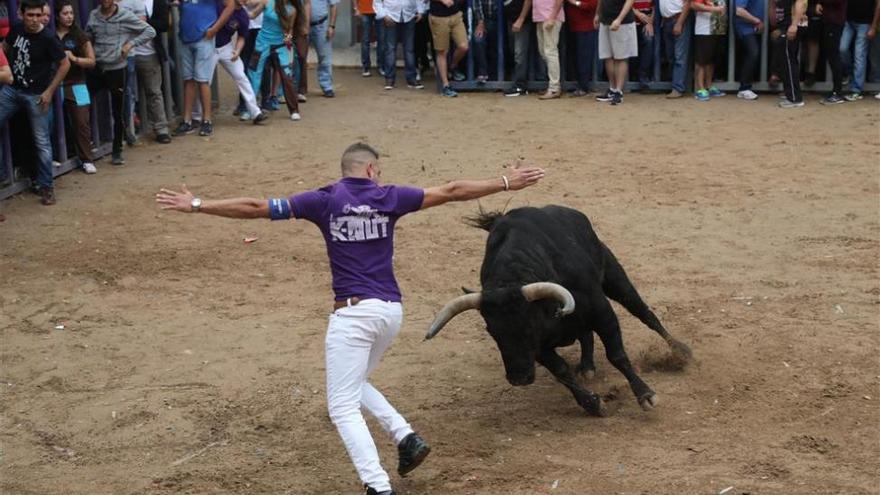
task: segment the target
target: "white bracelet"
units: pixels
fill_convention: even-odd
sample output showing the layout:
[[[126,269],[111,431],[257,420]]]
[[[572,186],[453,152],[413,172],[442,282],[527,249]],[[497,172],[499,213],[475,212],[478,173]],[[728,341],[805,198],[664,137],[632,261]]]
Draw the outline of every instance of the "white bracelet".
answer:
[[[504,175],[501,176],[504,184],[504,189],[505,191],[509,191],[510,185],[509,187],[509,182],[508,178]]]

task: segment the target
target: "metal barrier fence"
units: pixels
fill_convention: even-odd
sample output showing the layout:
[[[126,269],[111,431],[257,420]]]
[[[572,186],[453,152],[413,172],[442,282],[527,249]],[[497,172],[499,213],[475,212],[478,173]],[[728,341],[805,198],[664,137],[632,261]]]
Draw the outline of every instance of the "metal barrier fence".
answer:
[[[496,0],[496,37],[495,78],[479,85],[474,78],[475,67],[474,50],[469,50],[467,57],[467,81],[452,84],[457,90],[499,90],[508,88],[511,83],[507,78],[511,71],[512,52],[509,48],[507,21],[504,17],[504,0]],[[177,7],[171,7],[172,20],[168,33],[161,34],[161,41],[168,49],[169,59],[165,61],[163,69],[166,112],[170,121],[182,106],[183,84],[173,67],[179,67],[179,42],[176,37],[179,15]],[[23,168],[14,166],[14,155],[22,156],[28,153],[13,153],[12,138],[8,127],[0,129],[0,200],[29,188],[30,180]],[[92,133],[96,156],[109,155],[112,139],[112,120],[108,93],[92,95],[91,115]],[[80,166],[79,159],[68,154],[61,93],[59,89],[53,102],[54,119],[53,146],[54,159],[60,164],[54,170],[56,177]],[[737,42],[733,23],[735,4],[732,0],[728,2],[729,20],[726,67],[716,69],[716,74],[722,75],[716,84],[721,90],[732,91],[738,88]],[[656,0],[654,4],[655,39],[653,46],[653,77],[648,86],[653,91],[670,90],[671,82],[663,79],[663,52],[659,10]],[[756,91],[768,91],[773,89],[768,82],[770,51],[768,29],[762,33],[759,76],[752,86]],[[535,80],[534,75],[540,72],[538,66],[541,62],[537,52],[537,42],[530,43],[530,62],[528,89],[533,90],[546,88],[546,81]],[[568,63],[567,30],[564,26],[560,38],[560,52],[563,88],[570,88],[576,83],[568,80]],[[78,0],[80,25],[85,26],[90,10],[98,5],[97,0]],[[466,14],[471,47],[474,41],[474,0],[468,0]],[[831,91],[830,69],[826,69],[825,80],[810,87],[809,91]],[[601,77],[603,65],[594,59],[593,83],[597,88],[606,84]],[[144,97],[139,97],[141,129],[149,129]],[[18,151],[29,147],[30,137],[19,129],[14,142],[21,144]],[[11,23],[18,17],[18,0],[6,0]],[[880,91],[880,83],[865,83],[866,91]],[[633,70],[627,89],[637,89],[639,83],[632,80]],[[17,127],[27,127],[26,118],[14,122]],[[764,26],[769,26],[768,12],[764,12]],[[213,92],[216,100],[217,89],[215,76]],[[690,86],[693,79],[689,73],[686,80]],[[50,27],[54,27],[54,14],[51,20]]]
[[[466,20],[471,48],[467,55],[467,81],[451,83],[456,90],[501,90],[509,88],[512,82],[506,78],[512,72],[509,66],[512,58],[508,36],[508,20],[504,18],[504,0],[496,0],[496,78],[482,84],[475,82],[474,37],[474,0],[467,0]],[[723,91],[735,91],[740,87],[737,78],[740,68],[737,52],[739,42],[736,38],[734,22],[736,5],[734,0],[727,0],[729,20],[726,49],[726,66],[716,63],[716,86]],[[653,76],[648,88],[653,91],[666,91],[672,88],[672,82],[664,79],[663,37],[659,12],[659,0],[654,0]],[[770,67],[769,9],[765,9],[763,20],[766,27],[761,36],[760,62],[758,76],[752,84],[753,91],[781,90],[781,84],[774,86],[768,83]],[[560,36],[561,81],[564,89],[570,89],[575,86],[574,77],[569,78],[568,37],[567,27],[564,23]],[[546,81],[535,81],[532,76],[538,72],[536,65],[542,63],[537,52],[537,43],[533,35],[529,56],[530,63],[528,90],[546,89]],[[820,56],[820,63],[826,67],[824,79],[803,90],[810,92],[829,92],[832,88],[830,68],[824,60],[824,56]],[[600,60],[594,60],[593,83],[596,88],[607,88],[607,80],[602,78],[604,69]],[[689,72],[686,78],[688,89],[692,89],[693,79],[693,40],[692,36],[688,64]],[[632,62],[627,90],[640,89]],[[865,82],[865,91],[880,91],[880,82]],[[693,30],[693,20],[689,22]]]

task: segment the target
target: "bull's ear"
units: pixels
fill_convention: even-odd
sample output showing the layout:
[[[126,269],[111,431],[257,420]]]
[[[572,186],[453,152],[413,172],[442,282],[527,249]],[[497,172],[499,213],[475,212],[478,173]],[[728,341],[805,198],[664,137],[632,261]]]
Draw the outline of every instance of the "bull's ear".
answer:
[[[462,290],[464,294],[470,294],[478,292],[478,291],[465,287],[462,286],[461,289]]]

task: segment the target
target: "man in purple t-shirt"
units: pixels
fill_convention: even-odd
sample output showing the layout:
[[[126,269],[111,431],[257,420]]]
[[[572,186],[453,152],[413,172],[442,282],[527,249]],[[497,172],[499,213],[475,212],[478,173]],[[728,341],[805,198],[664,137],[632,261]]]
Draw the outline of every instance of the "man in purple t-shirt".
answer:
[[[367,379],[399,331],[402,323],[401,295],[392,268],[394,226],[399,218],[409,213],[450,202],[475,199],[502,191],[522,189],[538,182],[545,174],[541,168],[513,168],[509,176],[479,181],[462,180],[427,189],[379,184],[380,170],[377,151],[365,144],[357,143],[346,148],[341,161],[343,179],[325,187],[284,198],[265,200],[246,198],[204,201],[190,193],[184,185],[181,192],[162,189],[155,200],[165,209],[235,218],[306,219],[317,225],[324,237],[330,262],[335,299],[334,310],[330,317],[325,344],[328,409],[368,495],[393,495],[388,474],[383,469],[374,443],[361,412],[361,407],[370,412],[393,438],[398,447],[399,458],[398,473],[403,476],[416,468],[430,452],[430,447]]]

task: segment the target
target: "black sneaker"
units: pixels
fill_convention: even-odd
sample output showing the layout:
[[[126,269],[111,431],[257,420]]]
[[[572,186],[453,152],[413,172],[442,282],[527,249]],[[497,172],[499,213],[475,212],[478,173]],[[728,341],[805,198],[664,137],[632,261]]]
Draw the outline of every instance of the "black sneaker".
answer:
[[[178,127],[174,130],[173,134],[176,136],[181,136],[189,134],[192,134],[195,130],[191,122],[184,122],[186,121],[180,123]]]
[[[611,105],[617,105],[622,104],[623,100],[623,94],[620,92],[612,92],[611,95],[612,98],[610,102]]]
[[[111,164],[116,166],[120,166],[125,164],[125,161],[120,151],[116,153],[112,153]]]
[[[419,466],[431,451],[430,447],[417,433],[411,433],[404,438],[398,446],[399,459],[398,474],[404,476]]]
[[[253,120],[253,124],[259,124],[264,121],[268,119],[268,116],[266,112],[260,112]]]
[[[161,144],[167,144],[171,143],[171,139],[170,135],[166,133],[164,133],[156,135],[156,142],[160,143]]]
[[[211,121],[205,121],[201,123],[199,135],[205,137],[213,135],[213,125]]]
[[[841,104],[847,101],[837,93],[833,92],[819,102],[824,105],[830,105]]]
[[[525,89],[518,86],[513,86],[513,87],[505,91],[504,94],[505,97],[515,97],[527,94],[527,92]]]
[[[407,84],[408,88],[413,89],[423,89],[424,85],[418,80],[411,80],[413,81],[408,81]]]
[[[40,201],[42,205],[50,206],[56,204],[56,200],[53,187],[40,187],[39,189]]]
[[[613,99],[613,92],[609,89],[595,97],[596,101],[603,102],[611,102]]]
[[[365,495],[396,495],[396,491],[390,490],[379,492],[372,488],[367,485],[364,485],[365,491]]]

